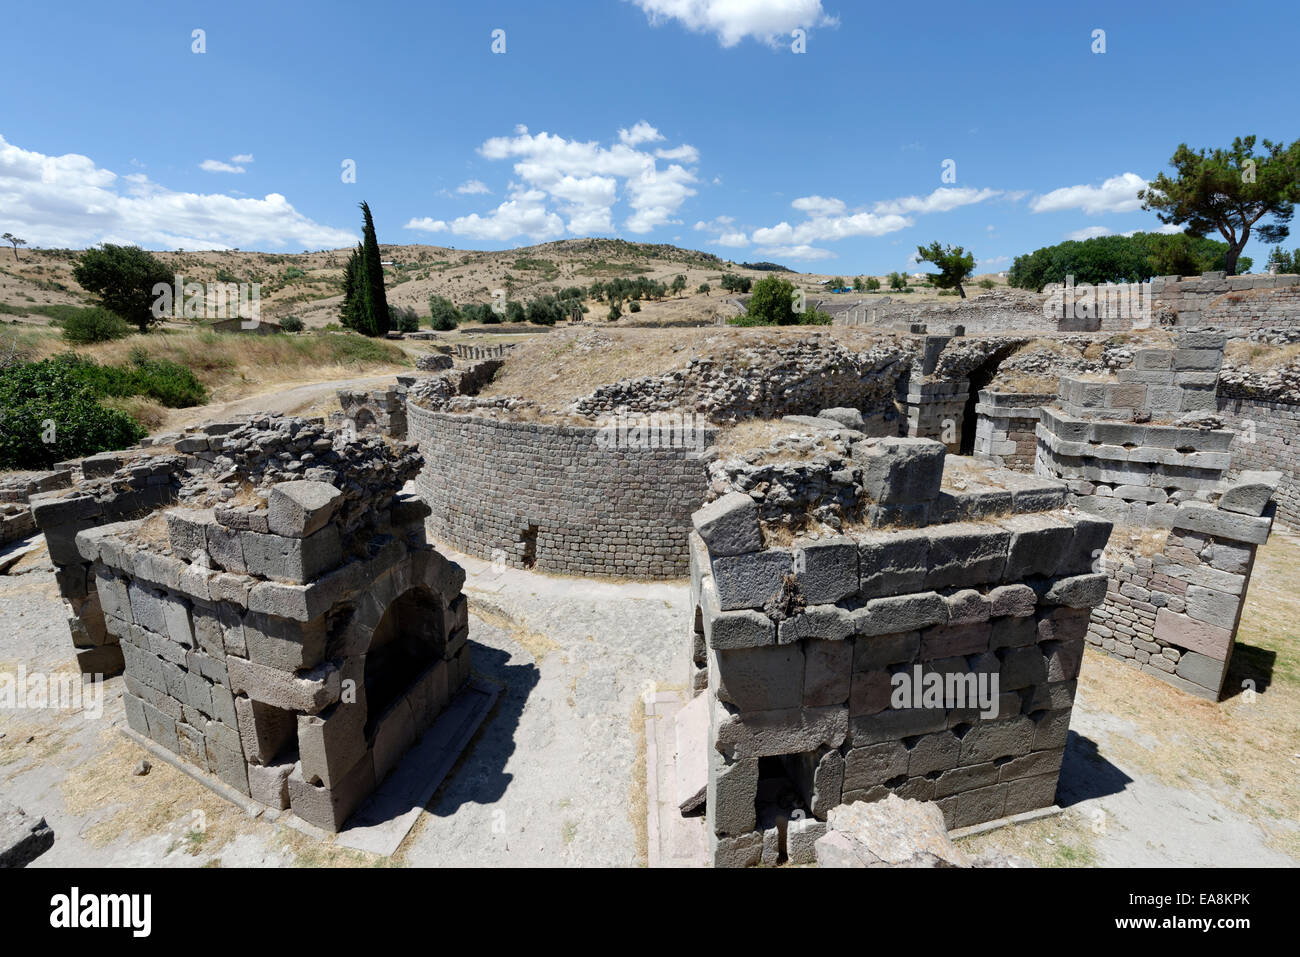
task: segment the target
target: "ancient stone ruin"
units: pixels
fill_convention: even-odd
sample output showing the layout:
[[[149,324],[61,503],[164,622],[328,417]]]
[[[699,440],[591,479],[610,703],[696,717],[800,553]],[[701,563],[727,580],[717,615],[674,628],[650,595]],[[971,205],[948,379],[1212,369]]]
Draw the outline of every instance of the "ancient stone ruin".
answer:
[[[1088,639],[1094,646],[1190,693],[1215,700],[1221,696],[1257,548],[1267,540],[1272,521],[1272,498],[1282,478],[1281,472],[1245,471],[1230,477],[1232,430],[1214,428],[1215,390],[1226,338],[1222,334],[1194,330],[1176,333],[1172,349],[1137,349],[1133,368],[1118,372],[1113,382],[1062,377],[1059,405],[1041,409],[1036,471],[1066,480],[1072,504],[1126,526],[1166,531],[1150,536],[1145,547],[1112,549],[1102,562],[1112,581],[1105,602],[1094,611]]]
[[[839,804],[897,796],[936,802],[950,828],[967,826],[1053,805],[1090,611],[1105,598],[1107,578],[1092,567],[1111,530],[1111,522],[1067,509],[1064,484],[946,458],[942,443],[925,439],[873,439],[845,429],[834,436],[848,451],[836,474],[845,488],[839,532],[819,533],[797,500],[780,516],[743,490],[745,466],[733,463],[740,482],[695,513],[690,549],[694,625],[689,636],[690,684],[701,696],[688,708],[707,707],[707,786],[688,804],[703,801],[713,864],[735,866],[775,863],[789,856],[787,823],[804,816],[820,822]],[[804,845],[820,837],[825,824],[798,824]],[[899,700],[895,686],[914,688]]]
[[[130,728],[234,789],[274,809],[289,808],[306,822],[337,831],[469,679],[468,616],[461,569],[425,543],[426,505],[399,492],[421,464],[412,449],[328,432],[319,421],[262,417],[179,436],[165,454],[125,453],[65,496],[40,500],[35,508],[59,569],[60,586],[73,611],[72,630],[81,665],[125,663],[126,713]]]

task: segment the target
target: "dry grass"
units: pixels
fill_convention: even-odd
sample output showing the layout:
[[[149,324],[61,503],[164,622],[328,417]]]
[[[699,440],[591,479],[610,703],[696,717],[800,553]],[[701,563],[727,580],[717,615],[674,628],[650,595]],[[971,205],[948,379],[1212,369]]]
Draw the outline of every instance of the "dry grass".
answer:
[[[1240,340],[1230,340],[1225,351],[1225,358],[1230,364],[1245,365],[1258,370],[1274,369],[1292,365],[1300,360],[1300,343],[1278,345]]]

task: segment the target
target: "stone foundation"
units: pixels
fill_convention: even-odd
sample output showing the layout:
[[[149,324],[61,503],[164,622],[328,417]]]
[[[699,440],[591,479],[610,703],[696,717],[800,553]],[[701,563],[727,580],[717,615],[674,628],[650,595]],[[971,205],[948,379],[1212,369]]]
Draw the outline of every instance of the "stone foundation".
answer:
[[[786,820],[809,815],[823,821],[832,806],[893,795],[937,802],[950,828],[970,825],[1053,804],[1090,610],[1105,597],[1106,576],[1093,571],[1093,557],[1106,543],[1111,523],[1067,510],[1063,485],[998,469],[945,469],[944,446],[932,440],[858,438],[840,480],[857,490],[863,522],[834,535],[801,535],[785,546],[764,540],[774,529],[748,494],[730,491],[695,513],[690,541],[694,623],[689,636],[690,684],[709,699],[707,826],[712,862],[722,867],[776,862]],[[895,695],[906,679],[931,690],[920,698]],[[982,681],[987,707],[977,707],[972,694]]]
[[[1033,471],[1038,446],[1037,429],[1042,407],[1055,400],[1055,394],[1004,393],[981,389],[978,395],[976,432],[974,452],[989,459],[997,465],[1021,471]]]

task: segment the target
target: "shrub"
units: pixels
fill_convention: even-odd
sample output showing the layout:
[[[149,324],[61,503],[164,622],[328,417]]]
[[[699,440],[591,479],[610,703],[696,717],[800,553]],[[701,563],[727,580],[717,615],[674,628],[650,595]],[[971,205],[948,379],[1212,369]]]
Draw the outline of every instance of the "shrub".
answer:
[[[767,276],[753,284],[752,294],[748,304],[748,315],[752,317],[761,325],[793,325],[799,322],[794,309],[795,287],[790,281],[773,276]]]
[[[287,315],[281,319],[279,324],[285,332],[294,333],[300,333],[304,330],[305,325],[302,319],[293,315]]]
[[[869,277],[866,281],[865,286],[868,291],[878,291],[881,287],[881,283],[879,279],[875,277]]]
[[[507,322],[512,323],[521,323],[525,321],[525,311],[524,306],[520,302],[513,300],[508,300],[506,306],[506,312],[505,317]]]
[[[419,327],[418,315],[413,307],[408,306],[402,307],[389,304],[390,328],[394,328],[403,333],[409,333],[418,331]]]
[[[434,331],[450,331],[455,329],[461,317],[459,311],[453,303],[444,297],[434,295],[430,300],[431,326]]]
[[[78,378],[75,368],[65,361],[46,360],[36,363],[21,363],[0,371],[0,468],[47,468],[59,461],[132,445],[145,435],[145,431],[124,413],[106,408],[99,403],[93,390]]]
[[[102,307],[94,307],[79,310],[62,318],[62,336],[65,341],[76,344],[86,344],[110,341],[124,338],[131,333],[131,326],[118,315]]]
[[[641,305],[639,301],[632,301],[629,305],[629,312],[633,313],[637,313],[641,311]]]
[[[989,278],[984,278],[979,281],[978,285],[985,290],[990,290],[996,287],[996,282]]]

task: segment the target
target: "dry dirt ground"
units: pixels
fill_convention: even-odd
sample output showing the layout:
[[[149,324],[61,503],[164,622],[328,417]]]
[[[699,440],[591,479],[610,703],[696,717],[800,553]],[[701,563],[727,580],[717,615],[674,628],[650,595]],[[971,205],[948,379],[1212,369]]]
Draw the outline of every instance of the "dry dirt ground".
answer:
[[[144,753],[122,737],[121,679],[108,680],[102,717],[51,709],[0,711],[0,794],[52,823],[56,845],[36,866],[77,865],[257,866],[638,865],[645,861],[642,702],[646,689],[676,687],[687,598],[683,583],[611,584],[535,575],[466,558],[476,672],[503,687],[503,694],[470,748],[392,859],[377,858],[315,840],[285,826],[251,818],[180,772],[157,760],[145,777],[131,774]],[[1106,657],[1087,655],[1058,799],[1067,809],[1059,816],[966,839],[974,851],[996,847],[1041,865],[1293,866],[1300,862],[1300,597],[1294,587],[1300,540],[1275,532],[1256,569],[1229,680],[1238,693],[1219,705],[1191,699]],[[41,547],[0,578],[0,673],[68,671],[68,638],[48,558]]]

